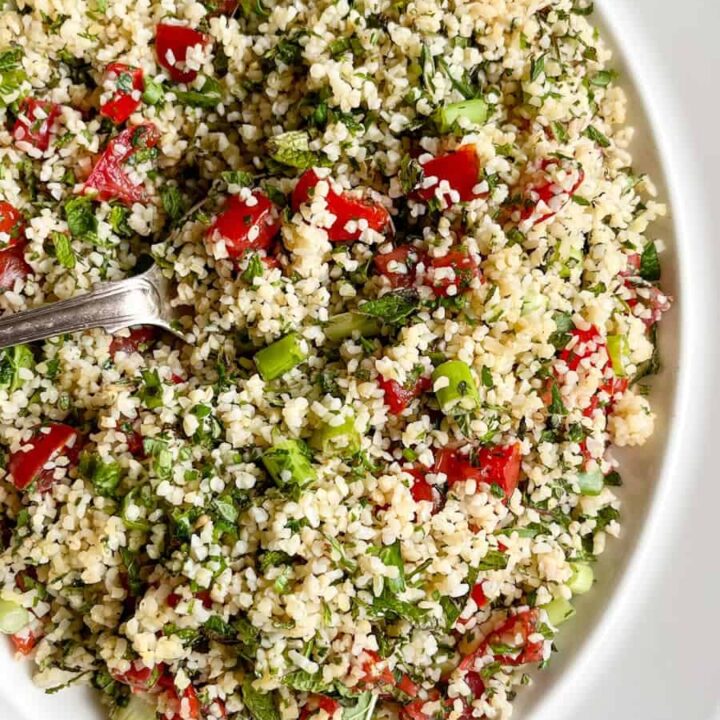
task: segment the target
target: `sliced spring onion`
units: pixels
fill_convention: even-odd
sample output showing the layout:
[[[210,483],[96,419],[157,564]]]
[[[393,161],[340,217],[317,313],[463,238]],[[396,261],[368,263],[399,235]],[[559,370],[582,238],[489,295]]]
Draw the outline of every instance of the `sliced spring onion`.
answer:
[[[625,369],[626,361],[629,354],[629,349],[627,340],[624,336],[618,335],[609,335],[607,338],[607,351],[610,358],[614,374],[618,377],[626,377],[627,373]]]
[[[433,387],[441,409],[447,415],[456,415],[471,411],[479,405],[480,400],[477,387],[469,366],[465,362],[458,360],[452,360],[441,364],[434,371],[432,375]]]
[[[111,714],[111,720],[155,720],[156,716],[155,707],[149,703],[139,695],[130,695],[128,704],[122,707],[117,706]]]
[[[297,333],[293,332],[283,337],[255,354],[254,360],[259,373],[266,382],[276,379],[303,362],[306,358],[308,353],[306,341]]]
[[[300,441],[289,439],[277,443],[262,455],[262,461],[268,472],[279,487],[286,488],[293,486],[303,488],[315,481],[316,473],[311,463],[307,447]]]
[[[18,603],[10,600],[0,599],[0,633],[9,634],[14,634],[22,630],[30,621],[30,615],[28,611]]]
[[[361,441],[360,433],[355,429],[355,415],[350,415],[339,425],[324,424],[315,431],[310,439],[310,446],[326,455],[338,455],[342,457],[348,457],[360,451]]]
[[[327,339],[332,342],[338,342],[355,336],[367,338],[375,336],[380,333],[382,324],[378,318],[358,313],[350,312],[346,312],[330,318],[324,329],[324,333]]]
[[[563,623],[575,615],[575,609],[569,601],[561,597],[554,599],[549,603],[543,607],[547,614],[549,623],[554,627],[558,627]]]
[[[434,119],[439,131],[443,133],[450,131],[457,120],[464,117],[472,123],[480,125],[485,123],[488,117],[488,104],[481,98],[472,99],[448,104],[438,109],[435,114]]]
[[[548,303],[548,297],[545,295],[536,291],[530,291],[524,296],[521,310],[521,314],[525,316],[546,310]]]
[[[596,496],[600,494],[604,487],[604,476],[599,468],[586,472],[578,473],[577,477],[577,481],[581,494],[587,496]]]
[[[566,279],[570,277],[572,269],[583,262],[583,254],[581,249],[576,247],[566,247],[566,243],[562,243],[556,250],[552,261],[554,265],[559,265],[559,274],[561,278]]]
[[[594,572],[592,568],[588,563],[580,562],[569,563],[573,573],[567,584],[568,587],[574,595],[585,594],[591,590],[594,580]]]

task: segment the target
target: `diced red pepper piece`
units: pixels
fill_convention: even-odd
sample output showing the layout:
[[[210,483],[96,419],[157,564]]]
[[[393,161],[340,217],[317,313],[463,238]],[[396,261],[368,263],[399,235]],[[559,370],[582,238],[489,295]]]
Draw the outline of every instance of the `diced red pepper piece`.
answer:
[[[28,449],[21,449],[11,454],[8,463],[8,471],[16,488],[22,490],[26,488],[43,474],[43,468],[48,462],[64,452],[72,442],[76,440],[78,436],[76,429],[61,423],[54,423],[38,430],[32,440],[27,443]]]
[[[24,238],[24,218],[21,212],[8,202],[0,201],[0,233],[9,237],[4,239],[2,246],[4,248],[11,247],[21,242]]]
[[[156,35],[155,44],[158,63],[168,71],[172,80],[179,83],[185,83],[192,82],[197,76],[197,71],[186,68],[187,53],[190,48],[199,45],[207,45],[211,39],[203,33],[187,26],[170,23],[159,23],[156,28]]]
[[[16,652],[26,656],[30,654],[33,650],[42,636],[35,635],[32,630],[25,630],[21,632],[10,636],[11,642]]]
[[[105,71],[106,78],[115,85],[115,91],[112,97],[100,107],[100,115],[109,118],[114,124],[121,124],[127,120],[133,112],[137,110],[141,103],[141,94],[144,89],[143,69],[122,63],[117,62],[108,64]]]
[[[133,184],[124,166],[140,151],[154,147],[159,140],[159,132],[152,123],[144,123],[135,127],[125,129],[109,142],[84,185],[84,193],[92,193],[93,199],[100,200],[118,199],[127,204],[146,202],[147,196],[144,186]]]
[[[545,158],[534,168],[529,170],[523,193],[523,206],[521,212],[521,221],[531,220],[533,226],[545,222],[553,217],[564,208],[583,183],[585,178],[585,174],[583,168],[573,161],[556,158]]]
[[[26,242],[18,242],[11,246],[0,251],[0,290],[12,290],[15,284],[18,279],[23,279],[32,273],[32,269],[25,260],[24,255],[24,251],[26,246]]]
[[[445,256],[430,258],[428,262],[428,273],[429,279],[428,283],[437,297],[445,297],[450,295],[450,287],[456,288],[452,295],[459,295],[468,289],[474,278],[479,276],[479,267],[477,261],[463,249],[456,249],[448,252]],[[453,268],[454,276],[450,278],[444,268]]]
[[[131,329],[128,336],[114,336],[111,342],[109,349],[111,356],[115,357],[116,354],[122,352],[128,354],[147,348],[157,337],[158,332],[157,328],[150,326],[140,326]]]
[[[378,382],[384,393],[384,401],[388,406],[391,414],[396,415],[400,415],[409,405],[412,401],[431,388],[431,381],[429,377],[419,377],[410,388],[403,387],[400,383],[391,379],[386,379],[381,377]]]
[[[411,193],[411,198],[428,201],[436,197],[438,189],[444,201],[449,205],[455,202],[467,202],[481,195],[474,190],[479,183],[480,169],[480,162],[474,145],[465,145],[452,152],[435,157],[422,164],[424,182]],[[438,182],[426,187],[424,183],[431,178],[436,178]]]
[[[390,227],[390,215],[388,211],[382,204],[369,200],[357,197],[347,192],[337,193],[330,189],[325,197],[328,212],[334,215],[335,219],[327,231],[329,240],[333,242],[352,242],[358,240],[361,236],[363,231],[360,225],[366,222],[369,229],[382,233]],[[299,211],[300,206],[312,199],[313,190],[320,180],[314,170],[310,169],[301,176],[292,193],[292,207],[295,212]],[[352,226],[349,230],[348,223]]]
[[[134,661],[130,669],[126,672],[113,674],[113,678],[117,681],[129,686],[133,692],[151,692],[158,684],[165,671],[165,667],[162,663],[150,668],[145,666],[139,661]]]
[[[12,130],[13,139],[18,143],[28,143],[39,150],[44,151],[48,149],[50,143],[53,125],[61,110],[59,105],[50,101],[40,100],[33,98],[24,98],[20,104],[18,116]]]
[[[411,245],[401,245],[388,253],[376,255],[374,259],[375,267],[379,273],[388,279],[393,288],[406,287],[412,286],[416,279],[416,265],[420,262],[425,260],[425,254]],[[398,265],[405,267],[402,271],[398,269]]]
[[[240,259],[247,250],[268,250],[280,230],[280,223],[278,209],[266,195],[257,189],[252,194],[249,200],[242,199],[239,195],[234,195],[229,198],[223,210],[218,216],[208,232],[208,237],[211,242],[219,237],[223,238],[228,255],[233,259]]]
[[[533,642],[529,639],[536,631],[539,612],[535,609],[530,609],[510,617],[496,630],[489,634],[476,650],[464,657],[458,667],[462,671],[473,671],[476,660],[492,652],[492,646],[509,646],[517,649],[517,654],[510,655],[494,654],[494,660],[508,666],[517,666],[543,660],[543,640]]]

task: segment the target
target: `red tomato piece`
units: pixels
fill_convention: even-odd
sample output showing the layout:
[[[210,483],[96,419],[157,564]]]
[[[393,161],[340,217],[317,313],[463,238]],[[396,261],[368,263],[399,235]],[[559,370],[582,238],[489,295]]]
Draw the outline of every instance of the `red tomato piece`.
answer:
[[[144,447],[144,443],[142,435],[138,432],[134,430],[125,433],[128,450],[135,458],[142,459],[146,457]]]
[[[31,653],[41,638],[41,636],[37,636],[30,630],[25,630],[20,633],[15,634],[10,636],[11,642],[16,652],[26,656]]]
[[[16,489],[23,490],[42,475],[44,465],[68,449],[68,445],[77,439],[78,435],[76,429],[61,423],[54,423],[38,430],[32,440],[27,443],[29,450],[21,449],[11,454],[8,463],[8,470]]]
[[[416,279],[416,267],[418,263],[426,259],[424,253],[410,245],[402,245],[385,254],[375,255],[374,262],[376,270],[388,280],[393,288],[406,287],[412,286]]]
[[[279,214],[277,208],[265,194],[257,190],[252,193],[251,200],[245,200],[236,194],[229,198],[223,210],[209,230],[208,237],[211,241],[215,238],[223,237],[229,257],[239,260],[247,250],[267,250],[280,230]]]
[[[485,686],[480,674],[471,670],[463,677],[464,681],[469,688],[473,699],[477,699],[481,697],[485,690]]]
[[[540,662],[543,658],[543,641],[532,642],[529,638],[536,632],[538,616],[538,610],[530,609],[510,617],[496,630],[489,634],[476,650],[464,657],[458,667],[462,671],[472,671],[477,659],[485,656],[488,652],[493,653],[492,646],[508,646],[516,648],[517,652],[510,655],[494,654],[494,659],[503,665],[517,666],[533,662]]]
[[[504,446],[500,445],[480,448],[478,456],[482,481],[488,484],[495,484],[502,488],[507,499],[517,487],[519,481],[521,458],[520,445],[516,443]]]
[[[470,598],[474,601],[478,608],[478,609],[484,607],[488,601],[485,595],[482,582],[478,582],[480,583],[475,584],[470,593]]]
[[[165,667],[162,663],[151,668],[145,666],[139,661],[135,661],[129,670],[123,673],[112,674],[115,680],[129,686],[133,692],[151,692],[158,684],[165,671]]]
[[[435,497],[432,486],[428,482],[425,477],[425,475],[419,468],[406,471],[414,477],[411,492],[413,499],[417,502],[426,501],[435,503]]]
[[[423,709],[426,703],[430,702],[434,702],[440,699],[440,692],[436,689],[429,691],[427,699],[418,698],[403,706],[400,712],[400,717],[404,720],[433,720],[435,716],[427,713]],[[443,712],[442,716],[446,715]]]
[[[18,242],[7,248],[0,250],[0,290],[12,290],[15,284],[18,279],[23,279],[32,273],[32,269],[25,260],[24,256],[25,242]]]
[[[201,705],[196,692],[192,685],[187,686],[181,697],[179,696],[173,682],[173,685],[167,689],[167,693],[171,707],[175,708],[172,715],[170,716],[170,720],[200,720],[201,716]]]
[[[391,414],[396,415],[400,415],[409,405],[412,401],[430,388],[431,384],[430,378],[426,377],[421,377],[416,380],[412,387],[408,388],[404,387],[396,381],[391,379],[386,379],[381,377],[378,382],[384,393],[384,401],[388,406]]]
[[[392,673],[377,652],[370,650],[364,650],[365,657],[362,662],[361,666],[364,674],[362,681],[365,685],[388,684],[394,684],[395,680]]]
[[[399,681],[396,686],[400,691],[411,697],[417,697],[419,690],[418,686],[415,684],[407,674],[404,674]]]
[[[211,40],[203,33],[187,26],[169,23],[159,23],[156,28],[156,37],[155,44],[158,63],[168,71],[172,80],[179,83],[185,83],[192,82],[197,76],[197,71],[186,68],[187,53],[190,48],[199,45],[207,45]]]
[[[599,361],[593,357],[599,352],[603,352],[606,361],[599,367],[604,370],[611,365],[605,342],[595,326],[590,326],[589,330],[583,330],[576,328],[572,330],[571,334],[576,341],[571,340],[566,348],[560,352],[559,358],[566,363],[567,367],[571,370],[576,371],[584,359],[593,358],[597,362]]]
[[[120,63],[111,63],[105,68],[106,79],[114,84],[115,90],[111,98],[100,107],[100,115],[109,118],[114,124],[123,124],[141,104],[141,94],[144,89],[143,69]]]
[[[502,488],[507,498],[518,485],[520,466],[520,448],[518,443],[512,445],[483,447],[476,452],[477,458],[475,463],[468,455],[460,453],[457,449],[447,448],[442,448],[436,455],[434,470],[438,473],[444,473],[447,477],[448,485],[473,479],[488,484],[495,484]]]
[[[109,350],[112,357],[121,352],[128,354],[146,349],[157,337],[158,332],[157,328],[150,326],[140,326],[131,329],[129,336],[114,336],[111,342]]]
[[[480,169],[480,163],[474,145],[465,145],[452,152],[435,157],[422,164],[424,179],[421,187],[417,187],[411,194],[412,198],[427,201],[435,198],[438,191],[446,204],[451,205],[457,202],[467,202],[481,195],[474,190],[479,183]],[[424,184],[432,177],[438,181],[428,187]]]
[[[453,295],[458,295],[467,290],[475,277],[479,276],[479,267],[477,261],[465,251],[461,249],[451,250],[445,256],[429,259],[429,267],[428,272],[429,280],[428,284],[432,287],[434,294],[438,297],[445,297],[449,295],[451,286],[455,288]],[[454,272],[454,277],[448,277],[445,268],[452,268]]]
[[[537,225],[550,219],[564,208],[583,183],[585,178],[584,170],[578,164],[573,161],[554,158],[545,158],[534,169],[530,169],[523,193],[523,207],[521,214],[521,221],[531,221],[531,225]]]
[[[139,152],[154,147],[159,139],[159,133],[153,123],[144,123],[135,127],[125,129],[109,142],[84,185],[84,193],[92,193],[93,199],[102,200],[118,199],[127,204],[147,201],[147,196],[144,186],[133,184],[124,166]]]
[[[27,143],[43,152],[48,149],[50,143],[53,125],[61,110],[59,105],[49,101],[32,98],[25,98],[20,102],[19,114],[13,127],[12,133],[14,140],[18,143]]]
[[[363,231],[360,225],[367,223],[367,228],[381,233],[386,231],[390,225],[390,215],[387,209],[379,203],[357,197],[347,192],[337,193],[330,189],[325,197],[327,210],[335,216],[335,220],[327,230],[329,240],[333,242],[352,242],[358,240],[361,236]],[[310,169],[301,176],[293,191],[291,200],[293,209],[296,213],[302,205],[311,199],[313,190],[320,180],[314,170]]]
[[[8,236],[3,245],[4,248],[11,247],[21,242],[24,237],[24,216],[14,206],[9,203],[4,201],[0,201],[0,233]]]

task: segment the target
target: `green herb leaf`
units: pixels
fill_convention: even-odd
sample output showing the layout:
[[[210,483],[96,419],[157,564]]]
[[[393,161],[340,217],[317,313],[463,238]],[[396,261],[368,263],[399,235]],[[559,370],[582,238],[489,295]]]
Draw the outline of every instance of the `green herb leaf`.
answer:
[[[571,337],[571,332],[574,327],[571,314],[556,312],[553,317],[556,326],[556,330],[549,338],[549,342],[558,350],[564,349]]]
[[[532,82],[536,81],[545,70],[545,56],[544,54],[537,58],[532,58],[531,63],[530,78]]]
[[[173,185],[165,185],[160,192],[163,208],[171,222],[171,225],[175,225],[177,221],[181,219],[185,212],[185,202],[182,195],[177,186]]]
[[[229,185],[237,185],[243,187],[249,187],[255,184],[255,178],[253,174],[245,171],[225,171],[221,173],[221,179]]]
[[[184,105],[209,109],[214,109],[222,102],[222,87],[219,81],[212,77],[208,77],[203,84],[200,90],[181,91],[177,90],[173,90],[178,102]]]
[[[257,253],[251,253],[247,262],[247,265],[241,276],[248,284],[252,285],[254,278],[263,276],[265,267],[263,261]]]
[[[553,381],[551,391],[551,403],[549,409],[550,415],[567,415],[567,410],[563,402],[559,387],[557,382]]]
[[[121,480],[122,472],[119,464],[115,462],[104,463],[98,454],[94,453],[84,452],[81,456],[78,468],[80,475],[92,483],[97,494],[104,497],[114,497],[117,488]]]
[[[269,140],[267,146],[270,157],[281,164],[303,170],[311,167],[318,162],[316,155],[309,148],[309,135],[303,131],[289,131],[275,136]]]
[[[148,409],[156,409],[163,406],[162,396],[163,394],[163,385],[156,368],[152,370],[146,370],[141,372],[143,385],[138,393],[138,396]]]
[[[405,590],[405,573],[404,562],[402,556],[400,541],[396,540],[392,545],[385,546],[379,551],[378,556],[386,566],[394,567],[398,568],[399,573],[397,578],[387,578],[385,582],[388,589],[395,593],[401,592]]]
[[[254,689],[252,683],[252,679],[246,679],[242,684],[242,696],[245,707],[255,720],[282,720],[277,707],[275,693],[262,693]]]
[[[359,313],[377,318],[390,325],[403,324],[419,307],[419,301],[417,293],[411,290],[399,290],[387,294],[376,300],[364,302],[358,308]]]
[[[67,234],[54,231],[51,235],[55,256],[60,264],[67,269],[74,269],[76,265],[76,257],[71,244],[71,241]]]
[[[477,570],[483,571],[504,569],[507,565],[508,560],[507,555],[500,551],[490,549],[477,566]]]
[[[367,691],[360,695],[355,705],[343,708],[342,715],[342,720],[371,720],[378,698],[376,694]]]
[[[35,360],[31,348],[27,345],[21,344],[0,351],[0,388],[6,389],[9,394],[21,388],[25,381],[21,377],[21,370],[25,369],[29,370],[33,370],[35,366]]]
[[[584,135],[595,142],[599,145],[604,148],[608,148],[611,144],[609,139],[602,133],[597,129],[591,125],[585,130]]]
[[[94,212],[92,201],[88,198],[80,196],[71,199],[66,202],[63,208],[69,230],[73,237],[81,239],[87,239],[95,236],[97,232],[98,222]]]
[[[317,693],[326,694],[332,687],[323,681],[321,671],[311,674],[305,671],[299,670],[288,675],[283,678],[283,684],[288,687],[299,692]]]
[[[644,280],[651,282],[659,281],[661,277],[661,269],[660,262],[656,246],[653,241],[649,241],[642,252],[639,273]]]

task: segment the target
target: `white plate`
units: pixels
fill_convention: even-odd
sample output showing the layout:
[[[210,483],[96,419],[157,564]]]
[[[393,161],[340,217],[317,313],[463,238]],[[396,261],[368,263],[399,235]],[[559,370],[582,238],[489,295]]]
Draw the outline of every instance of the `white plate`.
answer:
[[[720,217],[720,160],[715,128],[720,117],[720,94],[716,83],[720,69],[720,9],[713,0],[600,0],[599,7],[619,53],[619,65],[632,95],[631,121],[637,128],[634,168],[650,173],[672,206],[672,219],[656,230],[670,247],[664,258],[664,286],[680,300],[661,328],[661,342],[665,371],[655,384],[652,403],[661,418],[652,444],[642,450],[624,454],[624,535],[602,559],[597,589],[578,604],[578,616],[566,626],[558,641],[561,652],[549,670],[538,675],[534,688],[520,692],[516,716],[536,720],[705,720],[719,716],[720,682],[720,624],[717,611],[718,562],[713,553],[718,540],[720,481],[713,444],[720,425],[714,417],[718,394],[720,305],[715,278],[720,278],[720,233],[714,243],[706,219]],[[104,716],[87,690],[73,689],[48,697],[31,685],[27,666],[12,662],[7,651],[0,646],[0,720],[97,720]]]

